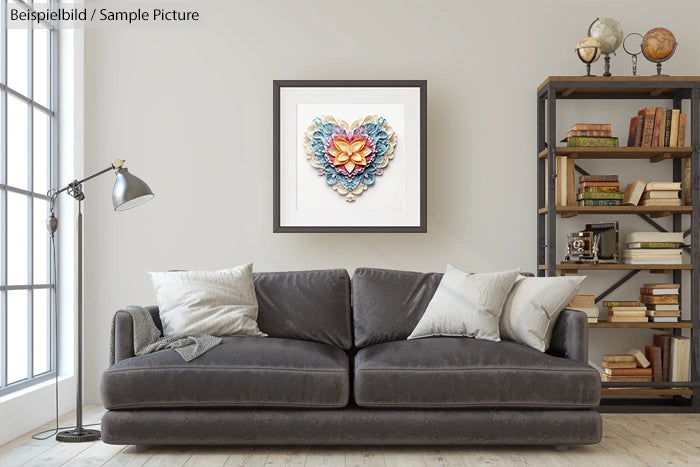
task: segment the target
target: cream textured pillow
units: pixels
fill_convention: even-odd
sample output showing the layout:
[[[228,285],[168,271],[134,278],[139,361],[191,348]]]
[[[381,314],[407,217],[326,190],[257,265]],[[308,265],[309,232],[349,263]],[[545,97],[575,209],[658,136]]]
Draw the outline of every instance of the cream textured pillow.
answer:
[[[267,336],[258,329],[257,321],[258,306],[252,276],[252,263],[231,269],[218,271],[195,271],[149,272],[156,296],[165,336],[180,334],[195,334],[200,333],[221,336],[239,335],[246,336]]]
[[[563,277],[522,277],[518,279],[509,295],[505,305],[500,324],[500,335],[504,338],[529,346],[543,352],[547,350],[549,346],[554,325],[560,313],[576,294],[586,276],[567,276]]]
[[[433,336],[465,336],[494,341],[499,341],[499,318],[509,291],[518,277],[519,270],[491,273],[470,274],[449,265],[433,297],[429,303],[424,314],[408,339]]]

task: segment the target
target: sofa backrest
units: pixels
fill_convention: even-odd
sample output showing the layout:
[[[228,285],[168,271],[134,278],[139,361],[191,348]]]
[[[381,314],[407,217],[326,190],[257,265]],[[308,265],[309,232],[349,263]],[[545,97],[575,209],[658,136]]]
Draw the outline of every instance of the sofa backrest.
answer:
[[[348,272],[342,269],[283,272],[268,272],[254,273],[253,277],[259,309],[258,314],[258,325],[261,331],[272,337],[288,338],[318,342],[333,345],[342,349],[350,349],[352,345],[352,317],[350,305],[350,278]]]
[[[409,336],[423,315],[439,284],[443,273],[425,273],[369,268],[360,268],[355,270],[352,280],[352,299],[355,346],[359,348],[374,344],[391,341],[404,340]]]

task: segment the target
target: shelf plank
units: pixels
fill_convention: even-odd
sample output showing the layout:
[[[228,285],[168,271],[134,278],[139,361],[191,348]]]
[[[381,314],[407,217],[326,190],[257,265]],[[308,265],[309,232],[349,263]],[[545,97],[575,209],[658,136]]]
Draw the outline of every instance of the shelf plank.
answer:
[[[692,396],[693,391],[689,388],[658,388],[636,387],[627,387],[621,388],[615,387],[603,387],[601,390],[601,396],[672,396],[677,395]]]
[[[573,217],[582,214],[643,214],[655,217],[661,217],[676,214],[692,214],[692,206],[556,206],[555,211],[563,217]],[[538,208],[538,214],[548,214],[548,207]]]
[[[617,322],[599,321],[596,323],[588,323],[588,328],[630,328],[663,329],[686,328],[692,328],[692,322],[682,320],[675,323],[647,322]]]
[[[648,270],[652,271],[669,270],[692,270],[692,264],[570,264],[555,264],[556,271],[598,270]],[[543,270],[547,270],[547,265],[539,265],[538,269]]]
[[[609,77],[593,76],[549,76],[538,88],[538,95],[550,85],[554,87],[559,97],[573,97],[577,94],[627,94],[634,95],[638,98],[650,97],[655,98],[668,96],[679,90],[686,90],[700,82],[700,77],[696,76],[613,76]]]
[[[559,156],[566,156],[573,159],[646,159],[652,162],[657,162],[668,159],[681,158],[689,157],[692,153],[692,147],[663,147],[659,148],[625,147],[574,147],[556,146],[556,154]],[[538,157],[542,159],[546,158],[549,152],[546,149],[538,153]]]

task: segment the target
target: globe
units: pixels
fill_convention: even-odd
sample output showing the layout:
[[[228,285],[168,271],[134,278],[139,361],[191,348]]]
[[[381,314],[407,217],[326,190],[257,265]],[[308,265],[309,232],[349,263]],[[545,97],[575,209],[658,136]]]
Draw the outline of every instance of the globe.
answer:
[[[655,28],[647,32],[642,41],[642,52],[645,57],[651,61],[658,62],[668,59],[674,52],[677,45],[675,37],[672,32],[664,28]]]
[[[581,61],[588,64],[597,61],[601,54],[601,50],[602,46],[600,42],[596,39],[591,37],[585,37],[578,42],[576,48],[577,54]]]
[[[612,18],[598,18],[593,22],[589,28],[589,36],[599,41],[602,46],[601,52],[604,54],[609,54],[614,52],[621,44],[623,40],[623,31],[620,23],[616,20]]]

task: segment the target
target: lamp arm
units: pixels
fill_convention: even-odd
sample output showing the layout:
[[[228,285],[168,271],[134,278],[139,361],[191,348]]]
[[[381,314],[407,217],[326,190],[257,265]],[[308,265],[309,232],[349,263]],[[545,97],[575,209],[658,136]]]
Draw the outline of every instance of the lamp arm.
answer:
[[[106,168],[92,174],[80,180],[75,180],[64,187],[56,191],[56,193],[60,193],[68,190],[73,189],[81,184],[98,176],[111,170],[119,169],[123,167],[125,162],[124,160],[116,159],[110,166]]]

